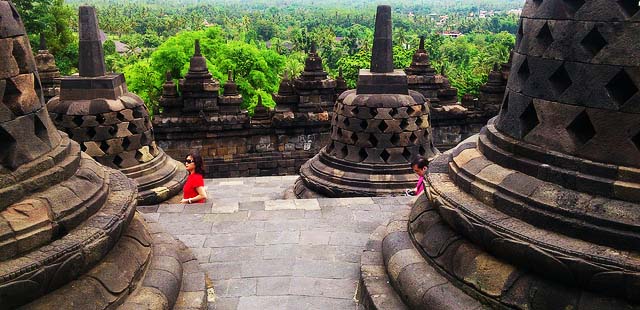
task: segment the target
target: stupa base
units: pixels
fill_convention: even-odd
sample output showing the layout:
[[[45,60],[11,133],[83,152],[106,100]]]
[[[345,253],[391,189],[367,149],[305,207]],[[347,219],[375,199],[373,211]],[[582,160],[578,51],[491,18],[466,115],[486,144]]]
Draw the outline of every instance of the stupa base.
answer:
[[[186,246],[160,229],[158,223],[146,223],[140,214],[136,213],[131,223],[112,250],[91,270],[77,279],[46,295],[24,306],[28,309],[131,309],[206,309],[207,299],[205,284],[205,274],[200,270],[197,260]]]
[[[296,196],[300,198],[329,197],[366,197],[402,195],[406,189],[415,188],[417,177],[408,164],[368,164],[364,163],[356,164],[326,155],[324,148],[320,153],[303,165],[300,170],[300,178],[296,181],[295,190]]]

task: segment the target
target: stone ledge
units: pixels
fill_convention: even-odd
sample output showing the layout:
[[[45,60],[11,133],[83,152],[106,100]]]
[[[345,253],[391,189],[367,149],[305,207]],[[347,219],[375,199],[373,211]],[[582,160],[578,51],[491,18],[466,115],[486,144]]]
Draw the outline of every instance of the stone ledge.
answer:
[[[147,267],[151,254],[151,247],[142,216],[136,215],[120,240],[108,254],[92,269],[88,273],[43,297],[35,300],[24,307],[28,309],[40,309],[44,310],[56,308],[63,309],[104,309],[116,306],[128,298],[130,289],[136,285]]]
[[[201,270],[193,253],[180,241],[163,231],[158,223],[150,222],[149,227],[154,244],[153,257],[150,263],[149,271],[145,277],[142,285],[134,293],[136,297],[124,304],[120,309],[155,309],[151,305],[162,305],[165,300],[167,309],[206,309],[207,299],[205,282],[206,274]]]

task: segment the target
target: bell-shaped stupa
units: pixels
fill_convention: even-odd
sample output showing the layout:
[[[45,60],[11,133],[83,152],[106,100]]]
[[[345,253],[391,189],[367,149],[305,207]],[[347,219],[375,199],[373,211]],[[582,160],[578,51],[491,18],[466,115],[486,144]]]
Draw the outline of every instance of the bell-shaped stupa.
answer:
[[[204,275],[195,264],[182,264],[195,258],[174,239],[160,230],[157,225],[146,223],[136,212],[136,184],[120,171],[102,166],[81,150],[80,145],[58,130],[51,120],[42,96],[42,91],[29,41],[18,12],[9,1],[0,1],[0,309],[99,309],[153,309],[154,305],[169,309],[204,309],[206,301],[203,281],[190,283],[189,287],[181,286],[183,274]]]
[[[394,194],[400,194],[404,189],[414,187],[417,179],[409,164],[417,156],[432,158],[437,152],[432,143],[430,132],[429,104],[420,93],[408,90],[407,75],[401,70],[394,70],[392,58],[391,8],[387,6],[379,6],[377,11],[374,42],[370,70],[360,70],[357,89],[343,92],[337,100],[332,123],[330,144],[317,155],[302,166],[295,190],[298,197],[308,197],[318,195],[333,197],[358,196],[376,196]]]
[[[177,86],[174,81],[170,71],[165,72],[165,81],[162,86],[163,89],[161,97],[159,99],[159,104],[163,109],[162,113],[170,115],[179,115],[182,108],[182,99],[178,91]]]
[[[640,5],[637,1],[593,0],[589,1],[527,0],[523,9],[509,79],[499,115],[489,121],[479,134],[464,141],[452,150],[437,157],[430,163],[428,175],[428,195],[420,197],[410,212],[393,221],[372,238],[381,242],[363,255],[363,290],[372,310],[384,300],[376,298],[384,291],[386,303],[417,309],[638,309],[640,304],[640,202],[640,58],[638,29]],[[373,276],[365,271],[379,268],[386,271]]]
[[[80,10],[80,41],[79,76],[62,77],[60,95],[53,98],[48,104],[49,113],[57,127],[68,134],[74,140],[78,142],[83,150],[103,165],[121,170],[138,184],[138,204],[152,204],[160,202],[180,192],[188,174],[183,165],[167,156],[157,145],[154,140],[153,129],[147,108],[141,98],[127,90],[124,74],[115,73],[107,74],[105,70],[103,51],[98,34],[98,23],[95,11],[92,7],[82,6]]]
[[[203,112],[211,113],[215,113],[219,112],[219,97],[220,83],[213,78],[207,67],[207,59],[201,54],[200,40],[195,40],[194,47],[194,54],[190,60],[190,66],[185,78],[179,81],[180,92],[182,93],[183,107],[179,116],[183,114],[192,115],[197,115]]]
[[[233,73],[230,69],[228,72],[228,79],[225,84],[224,87],[223,95],[219,97],[219,101],[220,111],[221,114],[240,114],[243,112],[241,106],[243,102],[243,98],[239,91],[238,86],[235,82]]]

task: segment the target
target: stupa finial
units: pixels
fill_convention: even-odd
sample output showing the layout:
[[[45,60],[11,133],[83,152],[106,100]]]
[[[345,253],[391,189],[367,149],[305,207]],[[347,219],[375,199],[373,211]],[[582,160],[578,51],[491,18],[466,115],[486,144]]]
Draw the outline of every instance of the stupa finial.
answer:
[[[194,56],[201,56],[201,51],[199,39],[196,39],[195,42],[195,49]]]
[[[388,73],[394,71],[393,62],[392,39],[392,31],[391,8],[389,5],[379,5],[377,8],[373,45],[370,71],[374,73]]]
[[[39,50],[47,50],[46,40],[45,35],[44,33],[40,33],[40,39]]]
[[[94,77],[103,76],[106,74],[106,70],[104,60],[104,53],[99,33],[98,20],[96,14],[95,8],[90,6],[80,6],[79,11],[79,75],[82,77]]]

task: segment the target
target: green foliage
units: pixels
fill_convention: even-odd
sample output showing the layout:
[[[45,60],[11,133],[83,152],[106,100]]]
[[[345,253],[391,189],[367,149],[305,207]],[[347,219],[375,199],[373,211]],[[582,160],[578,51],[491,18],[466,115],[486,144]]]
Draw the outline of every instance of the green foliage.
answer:
[[[338,62],[338,67],[342,68],[344,77],[349,88],[355,88],[358,76],[359,69],[369,69],[371,62],[371,50],[361,50],[354,55],[342,57]],[[394,67],[399,69],[407,67],[410,65],[414,51],[413,49],[405,49],[399,46],[393,46],[393,59]]]
[[[124,72],[128,88],[143,99],[151,114],[157,109],[158,101],[161,92],[164,79],[162,74],[152,69],[149,59],[145,59],[124,67]]]
[[[458,89],[458,94],[462,96],[467,93],[472,94],[477,96],[479,92],[479,87],[485,83],[489,72],[495,63],[499,64],[507,62],[509,55],[509,51],[515,46],[515,37],[508,33],[503,32],[496,34],[474,33],[460,37],[456,39],[444,39],[438,50],[439,58],[432,58],[436,68],[440,68],[444,64],[446,68],[446,72],[451,82],[452,86]]]
[[[258,0],[254,1],[224,0],[65,0],[29,0],[14,0],[35,45],[37,33],[44,32],[63,74],[73,74],[77,65],[77,35],[71,31],[77,28],[76,13],[69,4],[74,8],[81,4],[96,5],[100,26],[112,41],[105,42],[105,60],[108,70],[126,73],[131,90],[141,95],[150,106],[155,105],[160,93],[165,71],[170,71],[174,79],[186,74],[195,39],[200,39],[203,53],[208,60],[208,68],[215,78],[225,84],[227,70],[235,70],[236,82],[251,108],[257,101],[257,95],[275,92],[284,71],[293,78],[303,70],[306,54],[312,42],[316,44],[326,70],[335,77],[341,67],[349,87],[355,87],[358,70],[369,67],[376,2],[372,0],[355,0],[351,1],[329,0],[310,3],[306,0]],[[476,94],[493,64],[505,62],[512,47],[517,26],[517,16],[505,14],[505,10],[521,8],[523,0],[455,0],[396,0],[393,5],[394,65],[398,70],[407,67],[418,44],[418,36],[426,36],[426,44],[433,66],[438,69],[445,65],[451,84],[459,89],[459,94],[469,93]],[[115,53],[115,39],[129,45],[130,51],[124,54]],[[456,40],[438,34],[453,30],[462,31],[465,35]],[[484,19],[477,17],[480,10],[503,10]],[[262,96],[266,106],[274,105],[270,95]],[[440,21],[439,15],[448,14],[448,19]]]
[[[14,0],[13,2],[21,16],[26,30],[30,37],[31,45],[34,51],[38,50],[40,33],[44,33],[49,51],[55,56],[62,74],[68,75],[76,71],[77,65],[77,37],[71,30],[76,24],[76,14],[73,9],[62,0]],[[75,47],[76,52],[70,50]]]
[[[154,105],[161,92],[161,86],[163,82],[163,72],[170,71],[174,78],[182,77],[186,74],[189,68],[190,59],[194,53],[194,45],[196,39],[200,40],[201,52],[207,60],[207,66],[212,75],[219,81],[226,82],[226,76],[229,69],[234,72],[235,81],[246,100],[246,108],[252,109],[257,101],[258,94],[263,94],[263,102],[267,107],[275,105],[270,95],[264,95],[276,92],[280,81],[280,74],[285,66],[285,58],[272,50],[259,48],[255,45],[239,41],[233,41],[225,42],[219,27],[210,27],[205,30],[199,31],[186,31],[172,37],[160,46],[151,55],[150,59],[143,59],[124,69],[129,85],[129,89],[135,93],[146,92],[140,96],[146,99],[150,105]],[[144,74],[139,74],[136,70],[140,70]]]

